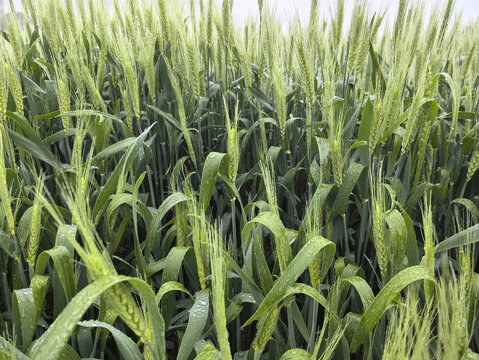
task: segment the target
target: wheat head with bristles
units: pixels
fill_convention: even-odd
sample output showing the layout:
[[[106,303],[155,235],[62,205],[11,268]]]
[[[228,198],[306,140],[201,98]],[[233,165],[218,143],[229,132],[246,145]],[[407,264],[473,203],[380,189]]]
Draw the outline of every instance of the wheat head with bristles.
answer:
[[[36,258],[40,241],[41,229],[42,206],[41,197],[43,190],[44,183],[44,179],[42,175],[37,179],[37,183],[35,188],[33,205],[30,236],[28,245],[27,256],[27,261],[33,268],[35,263]]]
[[[275,177],[274,172],[274,168],[272,163],[268,158],[265,162],[261,161],[260,163],[260,167],[263,178],[267,200],[269,205],[270,211],[279,216],[279,210],[277,202],[276,187],[274,181]]]
[[[328,78],[324,87],[324,100],[327,104],[324,108],[324,118],[328,121],[329,125],[328,137],[330,146],[331,166],[334,178],[338,187],[341,187],[343,181],[344,161],[342,135],[343,129],[342,112],[337,111],[336,106],[334,102],[335,98],[335,83],[333,79],[333,70],[329,68],[326,75]]]
[[[187,125],[186,120],[186,115],[184,106],[183,97],[180,86],[177,80],[176,76],[166,60],[165,63],[168,71],[168,75],[173,89],[174,91],[178,109],[180,123],[184,138],[186,142],[190,157],[193,162],[195,166],[197,165],[196,158],[193,146]]]
[[[205,280],[209,265],[209,254],[208,247],[209,249],[208,236],[208,224],[205,215],[201,210],[199,205],[195,198],[192,197],[187,203],[191,230],[193,247],[196,259],[198,274],[201,290],[206,290],[206,285]]]
[[[378,263],[382,277],[387,278],[389,271],[389,267],[391,248],[388,243],[386,231],[386,222],[385,217],[386,213],[385,194],[384,186],[382,182],[382,169],[380,165],[378,172],[377,170],[375,175],[370,171],[371,196],[372,218],[372,228],[373,242],[376,250]]]
[[[9,188],[7,184],[6,169],[4,154],[5,153],[4,146],[3,134],[0,134],[0,199],[3,205],[4,211],[6,217],[8,230],[11,235],[15,235],[15,221],[11,205],[12,200],[10,194]]]
[[[10,192],[7,183],[6,170],[5,157],[4,155],[6,150],[4,144],[7,140],[5,131],[6,115],[7,111],[8,93],[7,79],[4,72],[0,70],[0,197],[6,218],[8,230],[11,235],[15,234],[15,222],[11,206],[11,201]],[[0,54],[0,65],[6,65],[4,58]]]
[[[473,178],[472,177],[475,173],[479,167],[479,146],[477,146],[473,153],[473,154],[470,161],[467,173],[467,177],[466,180],[469,181]]]
[[[280,129],[282,141],[285,142],[286,134],[287,107],[285,89],[285,84],[283,72],[284,67],[284,63],[283,56],[276,56],[274,64],[272,70],[272,83],[274,92],[275,108]],[[286,142],[286,151],[289,151],[288,145]]]
[[[223,255],[223,242],[220,236],[221,230],[221,226],[216,225],[216,226],[210,228],[208,233],[209,239],[209,244],[210,256],[213,302],[214,322],[222,357],[227,360],[231,360],[232,358],[228,335],[228,331],[226,325],[225,291],[225,284],[226,276],[225,261]]]
[[[428,360],[432,359],[432,355],[429,349],[428,344],[431,338],[435,311],[426,307],[422,307],[421,303],[414,287],[410,287],[407,292],[405,301],[398,304],[392,311],[386,334],[384,353],[382,359],[385,360],[408,359],[415,360]]]
[[[421,262],[428,270],[431,276],[434,276],[434,260],[435,256],[434,241],[434,228],[432,214],[432,208],[431,203],[430,194],[426,194],[424,201],[423,217],[424,241],[424,250],[425,254]],[[427,307],[431,308],[433,303],[435,291],[435,282],[428,280],[424,280],[424,288]]]
[[[70,89],[66,72],[65,64],[61,64],[57,68],[57,77],[56,81],[57,99],[60,113],[65,113],[70,111],[70,102],[71,104],[70,95]],[[62,124],[67,135],[71,126],[71,117],[62,117]]]
[[[84,208],[80,208],[74,198],[73,191],[68,185],[63,185],[63,196],[72,214],[72,221],[77,225],[83,240],[82,244],[74,238],[71,234],[67,233],[67,238],[72,244],[84,262],[90,278],[95,280],[105,276],[117,275],[117,273],[94,228],[90,216]],[[108,302],[135,334],[140,337],[141,341],[147,344],[152,342],[152,335],[150,329],[147,325],[143,314],[127,287],[122,284],[117,284],[108,289],[104,294]],[[63,219],[52,206],[45,196],[38,194],[42,201],[43,207],[47,210],[57,223],[64,223]]]
[[[223,102],[225,110],[226,118],[226,126],[228,139],[227,146],[228,153],[229,157],[228,168],[228,177],[231,182],[235,184],[240,159],[239,156],[240,154],[238,134],[238,121],[239,117],[238,110],[238,103],[236,104],[234,117],[233,124],[231,122],[225,98],[223,96]]]
[[[187,44],[188,48],[188,55],[189,65],[188,70],[190,73],[190,77],[192,82],[193,92],[195,99],[197,99],[202,96],[201,89],[202,89],[200,72],[200,67],[198,59],[198,55],[197,50],[194,43],[192,39],[189,39]]]
[[[450,267],[449,261],[446,257],[443,263],[443,270],[437,292],[437,305],[438,323],[437,321],[438,334],[437,338],[438,342],[436,358],[443,360],[450,359],[460,359],[469,346],[468,316],[468,312],[465,306],[466,298],[466,293],[464,290],[464,283],[458,280]]]
[[[15,65],[14,60],[10,54],[9,60],[10,66],[7,65],[6,69],[9,87],[14,99],[16,106],[16,111],[23,115],[24,109],[23,99],[22,86],[19,71]]]
[[[256,337],[253,341],[252,346],[257,354],[258,354],[257,358],[259,359],[259,355],[263,353],[264,350],[276,327],[279,317],[281,310],[281,306],[274,306],[268,313],[267,315],[262,317],[258,320],[257,333]]]

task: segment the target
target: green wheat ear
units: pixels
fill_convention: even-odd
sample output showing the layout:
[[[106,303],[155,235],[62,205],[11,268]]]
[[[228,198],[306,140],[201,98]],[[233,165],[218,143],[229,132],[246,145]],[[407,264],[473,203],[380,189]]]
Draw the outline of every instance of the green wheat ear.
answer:
[[[429,349],[428,344],[433,336],[432,330],[435,313],[434,309],[422,306],[415,287],[408,288],[405,301],[399,304],[393,308],[386,334],[384,353],[382,359],[387,360],[400,359],[405,358],[417,360],[424,359],[432,359],[433,355]]]
[[[266,195],[268,202],[270,211],[279,216],[279,210],[277,202],[276,187],[274,180],[275,178],[274,167],[272,163],[268,158],[265,162],[261,161],[260,163],[260,167],[263,178]]]
[[[65,63],[58,66],[56,77],[57,75],[57,82],[56,80],[57,88],[57,100],[59,105],[59,109],[60,113],[66,113],[70,111],[70,106],[71,102],[70,95],[70,88],[65,67]],[[65,132],[68,134],[69,130],[72,126],[70,117],[62,117],[62,121]]]
[[[478,168],[479,170],[479,146],[478,146],[473,153],[472,157],[471,158],[469,167],[467,173],[467,181],[470,181],[477,170]]]
[[[69,185],[65,184],[62,188],[64,199],[68,207],[72,214],[72,222],[77,225],[83,241],[79,242],[73,235],[67,233],[67,239],[72,245],[80,256],[87,268],[89,277],[95,281],[103,277],[113,275],[118,275],[112,263],[111,259],[105,251],[104,246],[95,231],[87,210],[83,207],[85,203],[74,200],[74,192]],[[152,343],[151,331],[141,310],[129,290],[123,284],[117,284],[106,291],[104,295],[113,308],[130,328],[140,339],[144,343]],[[50,202],[41,193],[37,193],[43,205],[58,224],[63,224],[64,222],[60,214],[52,207]]]
[[[380,166],[376,173],[370,172],[371,196],[372,218],[372,231],[373,241],[377,254],[377,258],[380,271],[383,278],[387,278],[389,274],[391,254],[391,248],[387,238],[386,227],[386,195],[382,175],[382,166]]]
[[[432,213],[432,209],[430,197],[430,194],[426,194],[424,202],[423,216],[424,240],[424,250],[425,254],[421,262],[428,270],[433,277],[434,275],[434,262],[435,258],[434,239],[434,229]],[[435,283],[426,279],[424,283],[424,288],[426,299],[427,308],[431,308],[433,303],[435,292]]]
[[[44,178],[42,174],[37,179],[35,188],[33,205],[31,225],[31,230],[27,253],[27,261],[33,268],[35,263],[35,262],[40,241],[41,230],[42,204],[41,199],[43,192],[44,182]]]
[[[224,245],[220,235],[222,233],[221,226],[216,225],[216,226],[210,228],[208,233],[209,239],[210,258],[212,286],[214,319],[215,328],[222,356],[225,359],[232,359],[229,340],[228,331],[226,325],[225,290],[226,271],[223,250]]]
[[[236,104],[234,117],[233,124],[231,122],[225,98],[223,96],[223,102],[225,110],[226,118],[226,125],[228,140],[227,146],[229,158],[228,169],[228,176],[230,180],[233,184],[236,180],[240,158],[239,157],[240,150],[239,146],[238,131],[238,121],[239,117],[238,110],[238,103]]]
[[[7,222],[7,226],[10,234],[13,235],[15,234],[15,221],[12,210],[11,204],[11,200],[10,191],[7,183],[6,168],[4,154],[5,152],[3,136],[4,135],[3,130],[1,135],[0,133],[0,197],[6,218]]]
[[[210,226],[196,199],[192,198],[188,203],[188,211],[190,218],[189,220],[191,229],[193,247],[197,263],[198,277],[200,284],[202,290],[206,290],[206,284],[205,280],[209,265],[209,247],[208,226]],[[187,195],[189,190],[184,190]]]
[[[257,327],[257,334],[254,340],[252,345],[255,350],[255,356],[258,360],[260,356],[263,352],[276,327],[279,317],[281,309],[278,305],[268,312],[268,316],[260,318],[259,323]]]
[[[263,9],[264,1],[262,0],[258,0],[258,4],[259,12],[261,13]]]
[[[5,127],[7,118],[6,118],[8,98],[8,91],[6,75],[4,71],[0,71],[0,197],[6,218],[9,231],[12,236],[15,232],[15,223],[11,205],[10,192],[7,183],[5,158],[4,154],[6,153],[5,142],[7,141],[6,134],[6,129]],[[0,56],[0,65],[8,66],[3,56]]]
[[[315,236],[321,235],[323,228],[322,220],[323,216],[323,209],[321,208],[320,201],[319,197],[314,197],[310,204],[308,206],[307,214],[303,222],[306,223],[306,241],[309,241]],[[311,283],[314,288],[318,289],[322,281],[326,275],[322,270],[323,260],[322,262],[323,254],[321,253],[317,253],[311,262],[308,267],[310,273],[311,279]]]
[[[191,138],[189,134],[189,131],[187,127],[186,119],[186,115],[184,106],[183,97],[180,86],[176,77],[168,63],[166,59],[165,63],[168,71],[168,76],[170,80],[172,88],[173,88],[177,104],[179,116],[180,123],[184,138],[185,138],[190,156],[195,166],[197,166],[196,157]]]
[[[461,358],[469,347],[469,333],[468,318],[469,314],[466,306],[468,293],[466,290],[466,283],[458,279],[450,267],[449,261],[446,257],[443,261],[443,272],[441,276],[437,294],[438,334],[438,345],[436,357],[440,359]]]

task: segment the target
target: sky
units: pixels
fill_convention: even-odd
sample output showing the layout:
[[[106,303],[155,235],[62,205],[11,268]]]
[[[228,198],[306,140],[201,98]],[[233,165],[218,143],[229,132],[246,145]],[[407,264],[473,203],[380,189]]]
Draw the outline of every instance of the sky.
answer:
[[[298,13],[302,19],[307,22],[311,0],[264,0],[265,4],[276,9],[276,13],[279,19],[285,22],[292,19],[294,14]],[[258,16],[258,0],[234,0],[233,11],[233,15],[235,24],[240,25],[250,16]],[[461,18],[466,21],[475,20],[479,17],[479,0],[456,0],[456,15],[461,14]],[[398,6],[399,0],[370,0],[372,11],[379,11],[388,7],[388,17],[393,18]],[[337,0],[320,0],[320,12],[325,16],[329,16],[331,7],[333,7]],[[349,23],[351,16],[354,0],[345,0],[345,24]],[[424,0],[427,6],[431,6],[434,4],[445,4],[448,0]],[[15,5],[19,10],[21,7],[21,0],[14,0]],[[8,8],[8,0],[4,0],[6,8]],[[221,4],[221,0],[216,1]],[[200,1],[195,0],[197,4]]]
[[[309,12],[311,0],[265,0],[265,4],[269,4],[271,7],[275,7],[277,16],[284,21],[291,19],[296,12],[300,15],[301,19],[307,22],[309,18]],[[249,16],[257,16],[258,12],[258,0],[235,0],[233,7],[233,14],[236,24],[241,24]],[[456,15],[461,14],[461,18],[466,21],[475,20],[479,17],[479,0],[456,0]],[[389,17],[393,18],[398,8],[399,0],[370,0],[372,11],[380,11],[387,8]],[[335,8],[336,0],[320,0],[320,12],[325,16],[329,16],[330,10]],[[345,24],[350,22],[354,0],[345,0]],[[447,4],[447,0],[424,0],[426,7],[430,7],[434,4]],[[410,0],[413,2],[418,0]]]

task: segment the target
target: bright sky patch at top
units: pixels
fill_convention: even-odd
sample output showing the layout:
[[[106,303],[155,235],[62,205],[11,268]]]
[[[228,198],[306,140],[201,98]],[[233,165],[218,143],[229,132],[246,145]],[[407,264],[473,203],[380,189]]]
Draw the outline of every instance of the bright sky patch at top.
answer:
[[[265,0],[264,2],[271,8],[276,9],[276,14],[279,19],[285,22],[292,20],[297,13],[300,17],[301,21],[308,22],[311,0]],[[258,15],[258,0],[235,0],[233,7],[233,16],[236,24],[241,24],[249,17]],[[455,14],[466,21],[475,20],[479,17],[479,0],[456,0]],[[372,12],[379,12],[387,9],[387,18],[393,20],[398,8],[399,0],[370,0],[371,8]],[[320,16],[328,18],[336,5],[336,0],[320,0]],[[349,24],[352,14],[354,4],[354,0],[345,0],[345,24]],[[437,4],[440,6],[446,6],[448,0],[423,0],[427,10]],[[410,2],[415,2],[419,0],[413,0]],[[222,0],[217,0],[219,4]]]
[[[300,17],[301,21],[307,22],[309,18],[309,12],[311,0],[264,0],[264,4],[275,11],[277,18],[286,24],[295,18],[296,14]],[[258,16],[258,0],[235,0],[232,11],[235,24],[240,25],[246,21],[250,17],[254,17]],[[479,16],[479,0],[456,0],[455,14],[465,21],[476,20]],[[372,12],[378,12],[387,9],[387,18],[392,20],[398,8],[399,0],[369,0]],[[320,0],[320,15],[327,19],[330,15],[331,11],[335,6],[337,0]],[[349,24],[352,14],[352,9],[354,4],[354,0],[345,0],[345,24]],[[427,9],[437,5],[441,6],[446,6],[447,0],[423,0]],[[21,10],[21,0],[13,0],[17,10]],[[4,0],[6,11],[8,11],[8,1]],[[195,0],[197,7],[200,0]],[[216,0],[220,5],[222,0]],[[184,0],[187,4],[190,0]],[[208,0],[203,0],[206,4]],[[411,0],[415,2],[420,0]],[[107,4],[110,1],[106,0]],[[175,1],[182,2],[180,0]]]

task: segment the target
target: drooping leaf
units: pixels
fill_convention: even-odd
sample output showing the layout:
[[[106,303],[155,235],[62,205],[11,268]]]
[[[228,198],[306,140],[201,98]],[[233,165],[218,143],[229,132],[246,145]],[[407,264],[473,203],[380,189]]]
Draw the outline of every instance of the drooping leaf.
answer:
[[[275,282],[273,287],[263,300],[254,314],[244,323],[243,327],[246,326],[256,320],[283,296],[289,286],[295,282],[308,266],[313,257],[324,248],[328,248],[326,257],[333,257],[335,250],[335,245],[330,241],[320,236],[315,236],[308,241],[293,259],[279,279]]]
[[[364,343],[371,332],[385,311],[387,307],[398,295],[405,287],[413,282],[421,280],[425,280],[435,281],[426,268],[420,265],[404,269],[392,278],[382,289],[370,304],[364,313],[352,340],[350,347],[351,351],[354,352],[358,349],[360,345]]]
[[[193,349],[194,345],[200,338],[208,317],[209,307],[209,293],[206,291],[201,291],[196,294],[195,302],[189,312],[189,317],[188,324],[179,349],[177,357],[178,360],[187,359]]]

